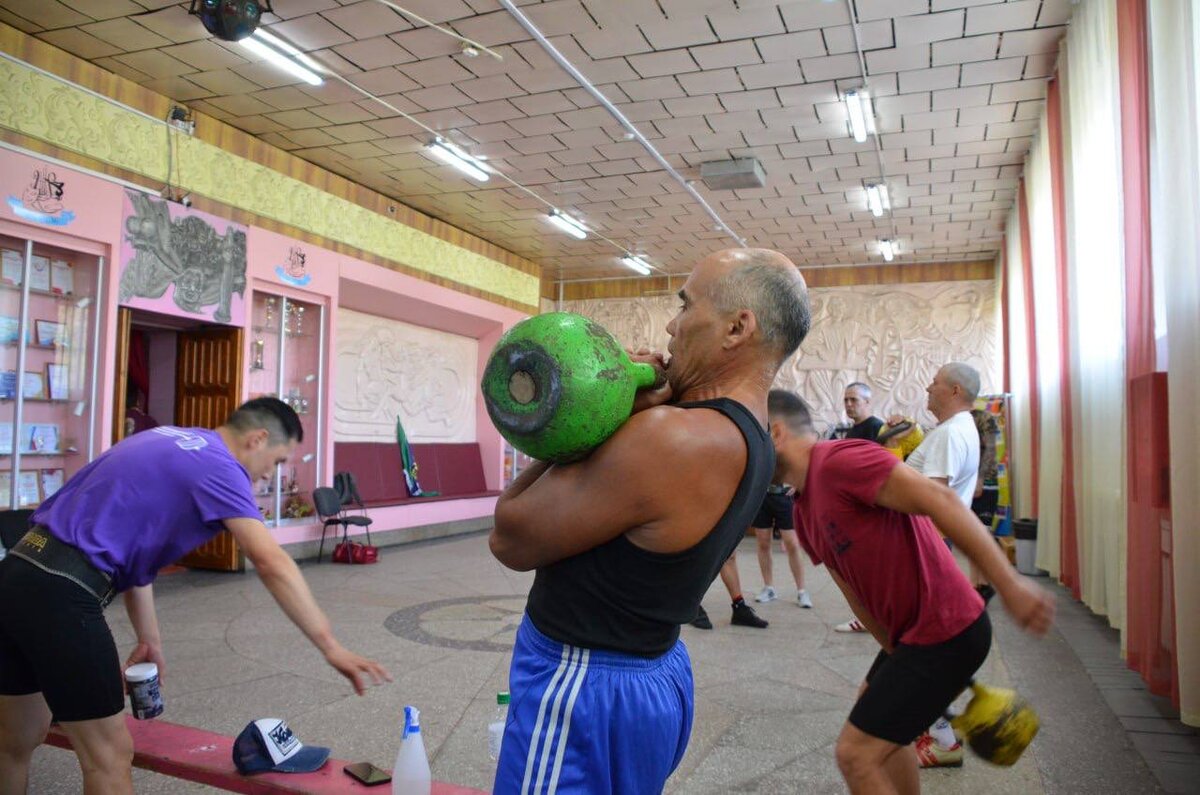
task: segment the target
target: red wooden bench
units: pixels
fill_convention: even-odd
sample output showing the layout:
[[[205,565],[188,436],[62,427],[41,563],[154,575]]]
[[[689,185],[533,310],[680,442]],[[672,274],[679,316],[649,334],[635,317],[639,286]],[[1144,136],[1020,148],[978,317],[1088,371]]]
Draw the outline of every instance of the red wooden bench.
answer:
[[[368,442],[336,442],[334,448],[334,466],[336,472],[349,471],[355,475],[360,494],[366,506],[370,507],[498,495],[499,491],[487,490],[480,448],[477,443],[412,444],[412,453],[418,467],[418,479],[423,490],[440,492],[436,497],[409,497],[405,484],[398,444],[394,443]]]
[[[348,760],[330,758],[322,768],[312,773],[264,773],[245,777],[237,771],[232,759],[233,738],[195,728],[158,720],[138,721],[126,715],[127,726],[134,740],[134,766],[162,774],[219,788],[228,791],[253,795],[278,795],[282,793],[312,793],[316,795],[339,793],[390,793],[389,785],[367,787],[343,772]],[[486,795],[484,791],[435,781],[432,786],[432,795]],[[45,740],[48,745],[71,750],[70,741],[60,727],[54,725]]]

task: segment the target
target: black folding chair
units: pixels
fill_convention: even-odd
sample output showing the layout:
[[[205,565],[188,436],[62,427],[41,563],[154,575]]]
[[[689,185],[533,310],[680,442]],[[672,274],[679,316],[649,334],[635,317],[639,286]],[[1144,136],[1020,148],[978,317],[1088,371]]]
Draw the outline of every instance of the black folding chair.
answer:
[[[340,525],[343,531],[343,541],[348,541],[348,526],[355,526],[362,527],[366,530],[367,544],[370,545],[369,527],[373,520],[364,514],[358,515],[347,514],[337,490],[330,487],[319,487],[312,492],[313,502],[318,516],[323,522],[321,540],[318,553],[318,564],[323,554],[323,546],[328,527]]]

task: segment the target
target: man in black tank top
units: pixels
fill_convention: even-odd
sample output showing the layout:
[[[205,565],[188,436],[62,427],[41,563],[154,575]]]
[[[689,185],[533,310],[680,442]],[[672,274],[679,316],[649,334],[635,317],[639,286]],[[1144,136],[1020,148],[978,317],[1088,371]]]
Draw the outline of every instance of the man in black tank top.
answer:
[[[774,468],[773,448],[765,429],[767,392],[782,361],[796,350],[808,330],[810,317],[805,283],[793,264],[776,251],[733,248],[699,262],[680,292],[681,307],[668,326],[670,359],[644,352],[637,357],[666,368],[667,385],[638,393],[630,420],[585,460],[567,465],[534,464],[499,499],[489,543],[494,556],[509,569],[536,571],[524,621],[518,631],[510,673],[512,701],[493,792],[658,792],[683,755],[690,732],[693,700],[691,670],[678,628],[696,616],[699,601],[755,515]]]

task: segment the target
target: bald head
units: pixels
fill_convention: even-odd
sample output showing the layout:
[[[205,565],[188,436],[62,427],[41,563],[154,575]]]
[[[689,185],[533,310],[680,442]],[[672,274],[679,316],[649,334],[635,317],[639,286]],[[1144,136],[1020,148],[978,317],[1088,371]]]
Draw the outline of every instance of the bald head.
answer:
[[[964,399],[972,403],[978,396],[981,386],[981,378],[978,370],[967,364],[959,362],[952,362],[943,366],[940,372],[945,381],[952,386],[956,386],[961,389]]]
[[[721,312],[737,312],[744,309],[753,312],[765,345],[776,350],[781,360],[791,355],[799,346],[809,331],[811,316],[806,284],[798,269],[786,256],[772,249],[725,249],[710,255],[697,266],[697,271],[707,271],[710,276],[708,291],[714,306]]]

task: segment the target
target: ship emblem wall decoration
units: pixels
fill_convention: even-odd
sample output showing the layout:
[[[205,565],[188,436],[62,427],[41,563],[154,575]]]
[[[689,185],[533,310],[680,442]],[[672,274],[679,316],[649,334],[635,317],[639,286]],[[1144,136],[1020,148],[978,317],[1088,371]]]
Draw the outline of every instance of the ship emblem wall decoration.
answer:
[[[48,167],[35,168],[31,182],[23,189],[21,197],[10,195],[6,200],[14,214],[25,220],[45,225],[56,226],[66,226],[75,220],[75,213],[64,206],[65,189],[65,181],[58,179],[56,173]]]

